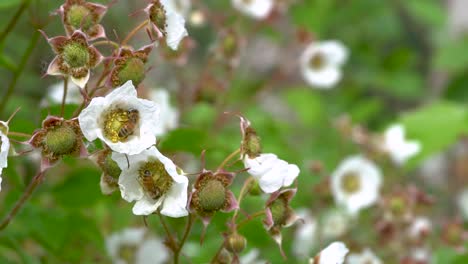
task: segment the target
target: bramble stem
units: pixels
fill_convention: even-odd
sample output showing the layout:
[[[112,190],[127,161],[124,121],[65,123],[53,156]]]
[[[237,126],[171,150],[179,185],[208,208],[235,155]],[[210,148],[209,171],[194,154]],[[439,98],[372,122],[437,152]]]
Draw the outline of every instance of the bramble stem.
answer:
[[[100,41],[95,42],[91,45],[95,46],[104,45],[109,45],[113,46],[113,47],[118,49],[119,48],[119,44],[113,41],[109,40],[102,40]]]
[[[38,40],[40,35],[38,31],[35,31],[27,48],[21,59],[20,63],[18,66],[17,70],[13,73],[13,77],[11,81],[9,86],[8,86],[6,94],[3,97],[0,103],[0,116],[6,105],[7,103],[12,94],[21,75],[32,52],[36,46]]]
[[[6,228],[22,207],[31,195],[36,188],[42,181],[43,178],[45,174],[45,170],[37,174],[33,179],[28,186],[26,190],[21,197],[16,203],[15,205],[8,215],[4,218],[0,224],[0,230],[2,230]]]
[[[248,217],[245,219],[241,221],[236,225],[237,229],[238,229],[252,220],[260,216],[264,215],[265,211],[263,210],[257,212],[253,214],[252,214]]]
[[[174,253],[174,263],[178,263],[179,261],[179,256],[191,230],[193,225],[194,220],[194,216],[191,214],[190,213],[189,217],[182,239],[178,246],[176,251]]]
[[[122,42],[121,45],[125,45],[138,31],[142,29],[150,22],[149,19],[147,19],[140,24],[131,31]]]
[[[246,193],[247,189],[254,178],[253,177],[249,177],[244,183],[240,192],[238,199],[237,198],[238,202],[239,208],[235,210],[232,220],[234,224],[237,217],[239,210],[241,202]]]
[[[63,94],[61,106],[61,112],[60,116],[63,117],[64,115],[64,111],[66,100],[68,88],[68,77],[64,77],[63,92]]]
[[[25,137],[32,137],[32,135],[26,133],[18,132],[9,131],[8,134],[8,136],[12,136]]]
[[[240,153],[240,149],[241,148],[237,149],[223,160],[223,162],[219,165],[217,170],[219,171],[219,170],[224,168],[229,161],[234,157]]]

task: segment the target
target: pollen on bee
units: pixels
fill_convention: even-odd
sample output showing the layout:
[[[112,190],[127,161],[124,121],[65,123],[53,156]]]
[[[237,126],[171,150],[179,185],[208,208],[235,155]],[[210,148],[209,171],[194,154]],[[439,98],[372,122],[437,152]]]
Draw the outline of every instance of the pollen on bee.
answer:
[[[108,111],[105,115],[104,118],[103,128],[104,132],[104,136],[114,143],[123,142],[127,140],[129,136],[133,135],[137,126],[138,120],[138,111],[134,109],[126,110],[119,108]]]

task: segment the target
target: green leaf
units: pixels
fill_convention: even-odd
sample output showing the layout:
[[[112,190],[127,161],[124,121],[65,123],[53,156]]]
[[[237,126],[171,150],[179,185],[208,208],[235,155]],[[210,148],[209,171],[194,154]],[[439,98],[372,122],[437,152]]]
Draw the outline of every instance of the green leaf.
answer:
[[[20,4],[20,3],[24,1],[20,0],[3,0],[1,1],[0,2],[0,9],[4,9],[13,7]]]
[[[161,149],[168,151],[184,151],[192,153],[196,155],[200,154],[202,150],[207,148],[208,138],[207,134],[204,130],[192,128],[181,128],[169,132],[165,139],[162,140],[160,145]]]
[[[437,49],[434,56],[433,63],[435,68],[439,70],[450,71],[448,72],[456,73],[462,71],[468,67],[468,39],[459,40],[447,41],[441,44]]]
[[[419,160],[444,149],[454,142],[462,134],[468,132],[468,111],[463,105],[447,102],[436,102],[415,111],[409,112],[402,116],[401,121],[404,125],[406,129],[408,138],[420,141],[422,148],[422,152],[419,156]]]
[[[410,14],[421,22],[430,26],[438,26],[440,27],[444,25],[446,21],[446,15],[447,13],[439,1],[429,0],[424,0],[420,1],[401,1],[405,6]]]

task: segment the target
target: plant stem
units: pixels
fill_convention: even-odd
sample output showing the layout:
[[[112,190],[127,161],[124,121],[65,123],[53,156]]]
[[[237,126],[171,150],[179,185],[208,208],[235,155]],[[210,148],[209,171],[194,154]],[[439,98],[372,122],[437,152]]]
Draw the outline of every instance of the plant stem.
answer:
[[[21,197],[16,203],[12,210],[9,213],[2,221],[0,224],[0,230],[2,230],[6,228],[19,211],[21,208],[32,194],[36,187],[41,183],[44,176],[45,175],[45,171],[41,171],[43,172],[40,172],[34,177]]]
[[[158,214],[159,218],[164,230],[165,230],[167,237],[168,235],[169,243],[169,248],[174,254],[174,263],[177,264],[176,259],[178,262],[178,252],[177,254],[178,249],[177,242],[176,242],[174,237],[173,237],[172,233],[169,228],[163,217],[159,212]],[[177,259],[176,257],[177,255]]]
[[[262,211],[259,211],[251,215],[247,218],[240,222],[236,225],[238,229],[249,222],[257,217],[264,215],[265,211],[264,210],[260,210]]]
[[[131,31],[122,42],[121,45],[125,45],[137,32],[143,28],[149,23],[149,19],[147,19],[140,24]]]
[[[193,214],[190,214],[189,217],[182,239],[178,246],[176,251],[174,253],[174,263],[178,263],[179,261],[179,256],[191,230],[193,225],[194,219],[194,218]]]
[[[8,134],[8,136],[12,136],[25,137],[31,137],[32,135],[26,133],[18,132],[9,131]]]
[[[62,102],[61,107],[61,112],[60,116],[63,117],[64,115],[64,111],[66,100],[68,88],[68,77],[64,77],[63,92]]]
[[[249,187],[250,183],[251,182],[252,182],[254,178],[253,177],[249,177],[244,183],[244,185],[243,185],[238,198],[238,202],[239,208],[235,210],[232,220],[234,224],[237,217],[239,210],[241,202],[243,198],[244,197],[248,187]]]
[[[224,242],[222,243],[221,244],[216,253],[210,262],[211,263],[217,263],[216,260],[217,260],[219,255],[223,249],[224,247]]]
[[[223,169],[230,160],[234,157],[240,153],[240,149],[241,148],[237,149],[223,160],[223,162],[219,165],[217,170],[219,171],[219,170]]]
[[[25,0],[20,6],[6,27],[0,35],[0,45],[2,45],[5,39],[11,31],[15,26],[22,14],[26,9],[29,5],[31,1],[29,0]]]
[[[38,31],[36,30],[33,35],[30,42],[28,47],[23,55],[16,71],[14,72],[13,77],[7,89],[6,93],[3,97],[0,103],[0,116],[6,105],[7,103],[12,94],[21,75],[32,52],[36,46],[38,40],[40,35]]]
[[[119,44],[113,41],[109,40],[102,40],[100,41],[95,42],[91,45],[95,46],[104,45],[109,45],[113,46],[113,47],[118,49],[119,48]]]

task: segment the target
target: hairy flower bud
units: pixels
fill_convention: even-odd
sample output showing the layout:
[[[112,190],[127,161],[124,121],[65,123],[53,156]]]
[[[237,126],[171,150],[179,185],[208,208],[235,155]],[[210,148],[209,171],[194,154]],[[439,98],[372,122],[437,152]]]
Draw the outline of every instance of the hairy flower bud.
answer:
[[[262,191],[259,184],[257,180],[254,180],[249,183],[248,191],[249,189],[249,194],[253,196],[258,196],[263,193],[262,192]]]
[[[206,183],[200,190],[199,195],[199,204],[202,209],[206,211],[216,211],[220,209],[224,206],[226,196],[226,192],[225,188],[221,182],[217,180],[211,180]]]
[[[226,249],[232,253],[237,254],[243,251],[245,248],[247,244],[247,241],[245,237],[236,232],[227,236],[225,241],[226,245],[225,244]]]
[[[63,127],[58,127],[47,132],[45,136],[44,143],[44,147],[54,155],[64,155],[72,153],[77,143],[78,137],[74,130],[72,128],[65,126],[61,126]]]

